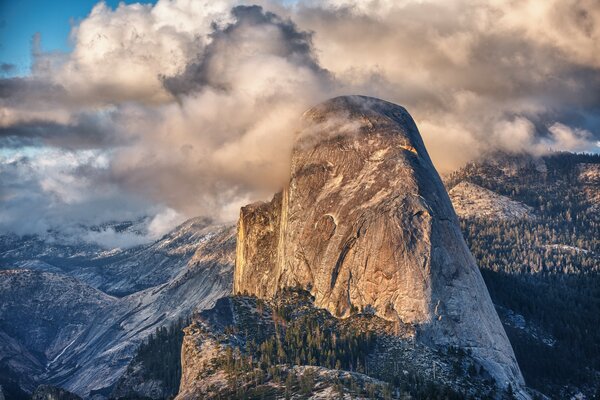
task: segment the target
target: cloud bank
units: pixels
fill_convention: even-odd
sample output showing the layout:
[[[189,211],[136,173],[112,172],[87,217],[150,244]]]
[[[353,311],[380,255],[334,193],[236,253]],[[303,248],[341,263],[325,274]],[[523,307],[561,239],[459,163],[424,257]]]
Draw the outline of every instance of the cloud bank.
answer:
[[[43,38],[34,38],[32,52],[34,61],[30,77],[0,78],[0,175],[2,180],[0,230],[37,233],[85,221],[90,223],[158,215],[162,232],[185,217],[204,215],[220,221],[234,220],[241,204],[268,196],[286,181],[293,131],[300,114],[315,103],[340,94],[361,94],[379,97],[405,106],[416,120],[434,162],[442,172],[449,171],[478,156],[494,150],[540,154],[553,150],[596,151],[600,133],[600,11],[593,0],[401,1],[357,1],[347,0],[241,3],[233,1],[192,2],[183,0],[159,0],[156,5],[122,4],[114,10],[100,2],[70,33],[75,48],[69,53],[43,52]]]

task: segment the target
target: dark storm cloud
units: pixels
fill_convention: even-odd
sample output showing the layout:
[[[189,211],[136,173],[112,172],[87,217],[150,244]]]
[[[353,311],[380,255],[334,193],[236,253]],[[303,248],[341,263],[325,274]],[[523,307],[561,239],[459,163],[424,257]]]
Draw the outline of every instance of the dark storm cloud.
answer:
[[[61,85],[44,80],[32,78],[14,77],[8,78],[0,79],[0,105],[6,106],[9,105],[22,105],[26,103],[32,106],[49,108],[63,103],[64,99],[68,97],[68,93]]]
[[[0,143],[4,146],[17,147],[25,145],[43,145],[68,149],[103,148],[113,146],[121,142],[121,138],[115,135],[117,128],[109,116],[92,113],[83,113],[75,116],[72,122],[64,124],[48,121],[29,121],[7,127],[0,127]]]
[[[16,69],[16,65],[9,63],[2,62],[1,64],[0,62],[0,74],[9,74],[15,71]]]
[[[239,53],[254,54],[258,57],[266,56],[283,58],[296,65],[305,67],[323,78],[324,86],[330,77],[327,71],[320,67],[314,53],[312,42],[312,33],[300,31],[290,19],[283,19],[271,12],[265,12],[261,6],[235,6],[230,13],[235,21],[221,29],[216,24],[212,25],[214,30],[210,35],[211,41],[202,51],[197,60],[187,65],[183,73],[177,76],[164,78],[164,84],[167,90],[176,95],[183,94],[188,94],[208,86],[223,90],[229,90],[231,83],[223,73],[223,67],[232,59],[240,57]]]

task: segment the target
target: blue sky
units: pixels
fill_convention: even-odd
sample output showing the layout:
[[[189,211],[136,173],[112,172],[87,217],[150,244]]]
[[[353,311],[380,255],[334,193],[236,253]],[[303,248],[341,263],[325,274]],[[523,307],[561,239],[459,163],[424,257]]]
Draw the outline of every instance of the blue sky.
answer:
[[[31,40],[35,33],[40,32],[42,47],[46,52],[55,50],[70,51],[69,34],[72,24],[85,17],[99,0],[56,0],[52,1],[32,0],[0,0],[0,64],[10,64],[15,65],[15,69],[10,71],[7,75],[25,75],[29,72],[31,60]],[[107,0],[107,4],[114,8],[121,2],[117,0]],[[139,2],[144,3],[152,3],[156,1],[125,1],[127,3]]]

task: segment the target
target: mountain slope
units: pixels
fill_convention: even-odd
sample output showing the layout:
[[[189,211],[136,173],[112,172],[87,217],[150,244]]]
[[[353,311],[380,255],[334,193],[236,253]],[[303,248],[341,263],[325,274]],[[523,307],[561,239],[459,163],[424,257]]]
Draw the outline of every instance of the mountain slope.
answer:
[[[42,375],[63,355],[94,320],[97,315],[110,310],[117,300],[71,277],[45,272],[22,270],[5,270],[0,272],[0,342],[3,349],[2,358],[3,368],[23,378],[22,385],[24,389],[34,390],[36,378]]]
[[[86,393],[91,390],[109,389],[116,380],[124,371],[140,343],[159,326],[169,325],[190,315],[193,311],[211,307],[217,299],[231,293],[233,261],[233,250],[235,246],[234,228],[230,227],[223,227],[215,230],[211,238],[200,245],[185,270],[181,271],[177,277],[168,283],[133,294],[120,299],[118,306],[110,315],[100,316],[81,339],[81,351],[63,359],[60,368],[55,371],[57,378],[54,383],[76,393]],[[111,367],[98,371],[98,363]]]
[[[126,249],[117,248],[108,250],[75,238],[63,238],[57,235],[44,238],[37,236],[26,236],[6,235],[0,236],[0,265],[6,268],[16,268],[33,269],[70,275],[106,293],[120,297],[165,283],[174,278],[186,266],[198,246],[212,235],[213,224],[207,218],[194,218],[185,222],[155,242]],[[94,232],[98,228],[90,228],[90,232]]]
[[[115,254],[94,256],[92,251],[86,255],[83,265],[68,264],[71,253],[62,253],[66,258],[56,257],[52,260],[58,273],[24,270],[1,270],[0,276],[0,347],[20,355],[17,363],[12,355],[6,369],[7,381],[16,375],[23,377],[22,387],[31,392],[39,382],[63,387],[85,397],[95,390],[108,394],[112,386],[123,373],[142,341],[158,328],[187,317],[194,311],[212,306],[217,299],[231,293],[236,230],[230,226],[211,225],[205,220],[195,219],[187,222],[155,243]],[[85,279],[105,289],[145,287],[153,282],[158,284],[119,298],[111,296],[85,283]],[[61,245],[44,246],[37,242],[41,251],[37,255],[41,256]],[[77,262],[84,260],[80,255]]]
[[[492,298],[498,309],[526,380],[531,386],[556,399],[570,398],[580,393],[590,398],[600,391],[600,337],[595,327],[600,325],[600,218],[597,212],[600,202],[600,182],[596,178],[600,169],[600,155],[557,153],[537,158],[525,155],[513,156],[502,154],[488,155],[454,173],[445,184],[451,189],[461,182],[468,181],[500,194],[532,208],[536,215],[535,219],[464,218],[460,223],[470,248],[478,262]]]

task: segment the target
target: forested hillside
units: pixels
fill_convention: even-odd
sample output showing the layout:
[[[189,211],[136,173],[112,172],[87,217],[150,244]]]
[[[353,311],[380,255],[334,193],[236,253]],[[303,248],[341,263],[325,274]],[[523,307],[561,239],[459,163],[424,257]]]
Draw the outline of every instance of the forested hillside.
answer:
[[[220,299],[214,308],[201,312],[186,330],[182,351],[183,377],[178,399],[314,399],[347,398],[370,399],[513,399],[512,387],[504,391],[498,388],[486,369],[477,366],[470,353],[460,348],[434,349],[414,341],[414,326],[385,320],[373,314],[371,310],[355,311],[346,319],[335,318],[325,309],[316,308],[309,292],[295,288],[286,288],[269,301],[241,295]]]
[[[600,394],[600,272],[600,156],[560,153],[538,158],[498,155],[485,162],[471,163],[445,180],[449,189],[463,181],[467,181],[533,207],[535,218],[498,220],[475,217],[461,220],[461,227],[469,246],[479,265],[493,300],[503,321],[528,385],[556,398],[563,398],[581,391],[589,396]]]
[[[119,399],[142,398],[162,399],[173,398],[178,393],[181,377],[181,348],[184,334],[183,328],[190,324],[190,319],[181,319],[170,326],[157,328],[139,348],[137,353],[124,374],[119,380],[110,394],[110,398]]]

